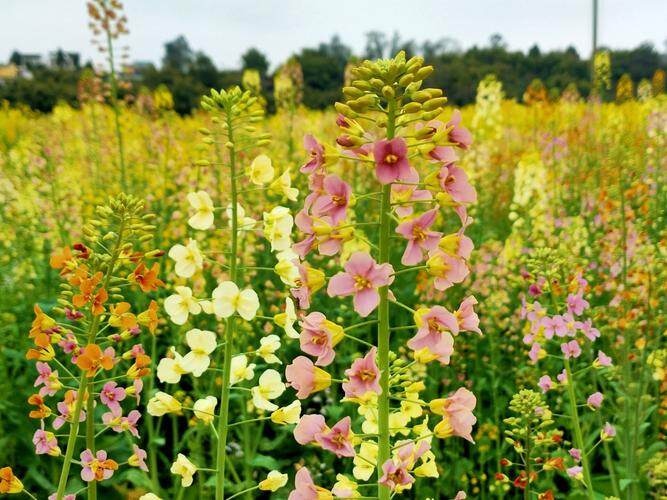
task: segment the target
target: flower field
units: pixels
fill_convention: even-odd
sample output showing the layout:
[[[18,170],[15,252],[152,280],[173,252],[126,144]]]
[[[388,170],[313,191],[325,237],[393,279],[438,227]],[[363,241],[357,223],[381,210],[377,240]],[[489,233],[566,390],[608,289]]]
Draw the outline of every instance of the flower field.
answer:
[[[175,499],[288,498],[294,500],[345,498],[416,498],[635,499],[667,497],[667,452],[664,441],[667,388],[667,346],[665,342],[667,103],[664,93],[609,102],[585,101],[573,92],[551,101],[537,83],[527,89],[523,104],[503,97],[502,83],[490,76],[478,83],[476,104],[456,109],[440,90],[427,86],[432,67],[401,52],[392,59],[362,62],[352,68],[338,101],[322,112],[300,106],[298,68],[287,65],[275,81],[276,113],[267,114],[262,92],[248,73],[244,88],[210,90],[193,116],[176,115],[168,89],[142,94],[134,104],[96,98],[93,87],[77,110],[61,103],[49,115],[0,106],[0,392],[0,493],[43,499]]]

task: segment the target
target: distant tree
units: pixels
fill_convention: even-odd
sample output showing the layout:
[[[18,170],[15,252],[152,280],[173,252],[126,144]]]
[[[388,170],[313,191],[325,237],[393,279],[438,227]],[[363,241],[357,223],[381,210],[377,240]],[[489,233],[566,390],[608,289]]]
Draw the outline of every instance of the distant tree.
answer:
[[[165,53],[162,60],[163,68],[183,73],[187,72],[194,58],[193,52],[184,36],[180,35],[175,39],[164,44]]]
[[[504,39],[502,35],[498,33],[493,33],[489,38],[489,44],[491,48],[496,49],[501,49],[505,50],[507,48],[507,44]]]
[[[266,75],[269,67],[269,63],[265,55],[256,48],[250,48],[241,56],[242,64],[242,70],[249,69],[256,69],[260,74],[262,78]]]
[[[219,84],[219,74],[217,69],[209,56],[200,51],[195,54],[194,59],[190,65],[189,72],[193,79],[201,84],[208,89],[209,88],[217,88]]]
[[[23,59],[21,55],[18,51],[14,50],[11,55],[9,61],[9,62],[18,66],[22,65],[23,61]]]
[[[366,44],[364,57],[368,59],[378,59],[383,58],[388,46],[386,35],[384,33],[377,31],[372,31],[367,33],[366,34]]]

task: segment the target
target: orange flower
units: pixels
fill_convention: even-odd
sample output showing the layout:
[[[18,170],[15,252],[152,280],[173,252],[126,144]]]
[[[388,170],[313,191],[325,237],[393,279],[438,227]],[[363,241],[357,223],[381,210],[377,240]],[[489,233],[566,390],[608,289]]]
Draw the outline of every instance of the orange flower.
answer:
[[[140,324],[147,326],[150,332],[153,333],[156,331],[158,324],[158,317],[157,313],[158,309],[158,303],[152,299],[147,310],[139,314],[137,319]]]
[[[78,278],[80,293],[73,296],[72,302],[78,309],[89,303],[93,303],[93,310],[101,304],[105,302],[108,297],[105,290],[101,289],[96,292],[97,287],[101,281],[103,276],[102,272],[98,272],[91,277],[86,277],[88,276]],[[102,310],[97,314],[101,314]]]
[[[57,343],[62,338],[59,334],[61,330],[54,319],[44,313],[36,303],[34,307],[35,318],[32,323],[30,332],[29,333],[29,338],[35,339],[35,344],[42,347],[49,343]],[[54,334],[57,334],[54,339]]]
[[[60,275],[62,276],[67,274],[73,271],[76,267],[76,262],[69,246],[67,246],[62,249],[60,253],[54,253],[50,258],[50,265],[52,268],[60,270]]]
[[[144,377],[150,373],[151,358],[145,354],[138,354],[135,359],[135,363],[130,367],[126,373],[126,377],[133,379],[138,379]]]
[[[99,346],[95,344],[88,344],[83,350],[77,359],[76,364],[81,370],[85,371],[88,377],[93,377],[101,367],[105,370],[110,370],[114,364],[114,353],[113,349],[109,347],[103,353]]]
[[[50,416],[52,412],[50,408],[45,404],[43,397],[38,394],[32,394],[28,399],[28,404],[38,407],[35,409],[30,411],[29,416],[30,418],[39,419],[44,419]]]
[[[158,278],[159,268],[159,264],[155,263],[149,270],[142,261],[129,277],[130,281],[136,282],[140,287],[143,292],[156,291],[158,287],[164,286],[164,283]]]
[[[46,335],[41,335],[35,338],[35,343],[37,346],[37,348],[31,348],[27,351],[26,355],[26,359],[30,360],[49,361],[55,358],[55,351]]]
[[[24,488],[21,482],[13,473],[12,469],[9,467],[0,468],[0,494],[14,494],[22,492]]]
[[[113,327],[119,328],[124,331],[127,330],[133,330],[138,327],[137,319],[135,315],[130,312],[131,305],[127,302],[122,302],[115,305],[110,306],[110,316],[108,322]]]
[[[538,500],[554,500],[554,496],[550,489],[545,492],[540,494],[538,494]]]
[[[551,458],[546,461],[543,467],[544,470],[555,470],[564,471],[565,467],[564,462],[562,457],[554,457],[556,458]]]

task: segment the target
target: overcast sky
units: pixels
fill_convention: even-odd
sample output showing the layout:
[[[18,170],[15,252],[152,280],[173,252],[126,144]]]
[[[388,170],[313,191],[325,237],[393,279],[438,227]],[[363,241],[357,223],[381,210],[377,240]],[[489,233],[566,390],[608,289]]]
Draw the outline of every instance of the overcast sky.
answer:
[[[492,33],[501,33],[511,49],[526,50],[536,43],[544,50],[575,46],[581,55],[587,56],[591,49],[591,0],[263,0],[124,0],[125,8],[129,21],[130,35],[123,40],[130,46],[131,60],[161,61],[164,43],[183,33],[193,49],[206,52],[219,67],[236,68],[244,51],[253,46],[264,52],[274,66],[301,48],[316,45],[336,34],[357,52],[363,51],[366,31],[377,30],[390,34],[396,29],[404,39],[425,40],[446,37],[454,38],[465,48],[474,45],[485,45]],[[14,49],[45,54],[58,47],[81,53],[84,60],[99,58],[91,48],[84,0],[0,0],[0,61],[6,61]],[[651,42],[662,52],[667,34],[667,0],[600,0],[598,43],[614,48],[632,48],[645,41]]]

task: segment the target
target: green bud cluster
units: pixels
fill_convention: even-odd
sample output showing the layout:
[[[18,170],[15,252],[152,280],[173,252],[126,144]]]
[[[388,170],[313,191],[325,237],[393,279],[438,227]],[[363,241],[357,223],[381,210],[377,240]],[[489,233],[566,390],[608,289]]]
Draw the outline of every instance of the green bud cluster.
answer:
[[[352,119],[365,114],[386,111],[390,103],[396,103],[396,125],[400,127],[417,120],[429,121],[435,118],[442,112],[447,100],[441,89],[431,88],[422,88],[423,82],[434,70],[432,66],[424,66],[424,58],[417,56],[407,59],[404,51],[400,51],[394,58],[363,62],[350,70],[352,78],[350,85],[343,88],[345,101],[335,103],[336,110],[347,118]],[[383,116],[376,119],[379,126],[384,125]]]

